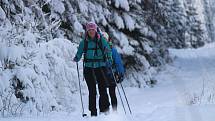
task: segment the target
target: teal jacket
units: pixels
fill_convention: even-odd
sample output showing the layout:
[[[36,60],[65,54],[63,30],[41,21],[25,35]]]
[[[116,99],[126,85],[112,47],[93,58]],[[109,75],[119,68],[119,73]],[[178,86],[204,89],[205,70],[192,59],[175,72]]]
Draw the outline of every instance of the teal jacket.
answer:
[[[106,66],[106,62],[105,63],[104,57],[105,56],[106,57],[106,61],[107,61],[111,62],[112,64],[112,53],[109,45],[107,41],[101,36],[101,38],[97,41],[101,41],[101,44],[104,49],[105,47],[104,52],[105,55],[104,56],[103,56],[102,50],[101,50],[99,45],[97,43],[97,49],[96,48],[96,43],[95,39],[90,39],[90,38],[85,40],[85,39],[82,40],[79,45],[78,50],[76,54],[76,57],[79,62],[84,52],[85,45],[83,44],[87,43],[85,41],[87,41],[88,46],[86,51],[85,58],[86,62],[85,60],[84,65],[86,67],[95,68],[104,67]],[[96,50],[97,52],[97,54],[96,55]]]

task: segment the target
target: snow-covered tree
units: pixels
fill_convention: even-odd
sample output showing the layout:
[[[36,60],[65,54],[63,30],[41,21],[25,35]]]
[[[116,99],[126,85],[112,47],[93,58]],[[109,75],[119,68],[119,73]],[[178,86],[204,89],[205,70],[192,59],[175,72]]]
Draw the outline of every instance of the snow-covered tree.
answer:
[[[129,86],[143,87],[154,83],[153,75],[160,66],[172,61],[169,56],[168,47],[180,48],[189,47],[198,47],[209,41],[203,39],[208,32],[202,26],[207,26],[211,31],[213,27],[209,26],[210,22],[199,19],[198,7],[196,7],[194,2],[176,0],[0,0],[0,80],[5,80],[0,82],[0,112],[4,115],[15,115],[28,112],[35,113],[47,112],[55,110],[66,109],[70,110],[75,107],[73,102],[73,98],[77,89],[76,84],[77,78],[75,65],[71,61],[77,49],[77,43],[81,41],[80,32],[84,32],[84,25],[89,21],[93,21],[97,23],[102,31],[107,31],[112,39],[117,49],[122,56],[127,71],[125,83]],[[214,21],[214,16],[207,14]]]
[[[208,36],[211,38],[212,42],[215,34],[214,16],[215,18],[214,10],[215,12],[215,6],[214,8],[215,2],[212,0],[203,0],[203,2],[202,2],[204,6],[204,10],[205,20],[207,21],[206,23],[206,27],[208,32]]]

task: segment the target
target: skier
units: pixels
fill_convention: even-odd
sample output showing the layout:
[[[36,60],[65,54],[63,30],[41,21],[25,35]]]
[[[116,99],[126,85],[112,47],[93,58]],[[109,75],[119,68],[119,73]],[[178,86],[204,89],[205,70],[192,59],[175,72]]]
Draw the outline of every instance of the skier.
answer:
[[[81,58],[83,54],[84,58],[84,78],[85,78],[89,93],[89,109],[91,112],[91,116],[97,116],[96,99],[96,82],[98,83],[99,97],[99,108],[101,113],[109,112],[109,107],[110,105],[107,92],[107,84],[106,86],[107,81],[105,77],[106,70],[106,66],[111,66],[112,64],[112,59],[111,50],[107,42],[97,31],[97,26],[94,22],[90,22],[86,24],[86,34],[84,39],[80,42],[77,53],[73,60],[73,61],[78,62]]]
[[[109,39],[109,35],[105,32],[102,33],[104,37],[108,42],[111,48],[112,53],[113,63],[112,67],[113,73],[112,73],[110,69],[108,71],[107,69],[107,74],[106,74],[108,79],[109,85],[108,84],[109,88],[109,94],[111,99],[111,103],[113,111],[117,111],[117,99],[115,91],[116,89],[116,83],[120,83],[123,81],[124,77],[125,71],[121,58],[120,54],[117,52],[116,48],[114,48],[110,38]],[[116,80],[117,81],[115,82],[115,81],[113,76],[117,77],[116,78]],[[112,74],[114,73],[114,75]]]

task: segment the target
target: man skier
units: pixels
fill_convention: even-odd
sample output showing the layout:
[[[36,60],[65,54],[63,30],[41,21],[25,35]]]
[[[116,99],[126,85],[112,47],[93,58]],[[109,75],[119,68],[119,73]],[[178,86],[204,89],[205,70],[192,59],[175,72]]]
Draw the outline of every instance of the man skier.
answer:
[[[116,83],[121,83],[123,81],[124,77],[125,71],[121,58],[120,54],[117,52],[116,48],[114,48],[110,38],[109,39],[109,35],[105,32],[102,33],[104,37],[108,42],[111,48],[112,53],[113,63],[111,68],[107,67],[107,69],[108,69],[106,74],[107,76],[108,81],[109,93],[111,99],[111,103],[113,111],[117,111],[117,99],[115,91],[116,89]],[[113,78],[114,75],[116,80],[114,80],[114,76]]]

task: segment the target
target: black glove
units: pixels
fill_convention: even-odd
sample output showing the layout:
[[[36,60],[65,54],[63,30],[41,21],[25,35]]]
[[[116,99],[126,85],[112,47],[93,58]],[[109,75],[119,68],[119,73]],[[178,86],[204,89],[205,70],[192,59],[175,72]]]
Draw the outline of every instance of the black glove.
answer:
[[[78,58],[75,56],[73,59],[74,62],[78,62]]]
[[[106,67],[110,68],[112,66],[112,62],[110,61],[106,61]]]
[[[121,83],[124,79],[124,75],[122,74],[118,74],[118,76],[117,83]]]

